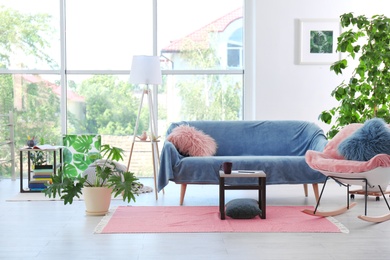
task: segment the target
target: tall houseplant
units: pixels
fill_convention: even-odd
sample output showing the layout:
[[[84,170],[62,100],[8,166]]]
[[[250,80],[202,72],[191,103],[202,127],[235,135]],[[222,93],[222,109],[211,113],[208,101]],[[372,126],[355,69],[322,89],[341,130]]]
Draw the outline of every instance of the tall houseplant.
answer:
[[[43,191],[49,198],[58,196],[64,200],[64,204],[72,204],[75,197],[79,198],[82,193],[86,202],[87,209],[87,213],[96,214],[105,214],[108,210],[112,193],[116,197],[122,193],[123,201],[130,203],[132,199],[135,203],[135,195],[139,189],[143,186],[134,175],[133,173],[127,171],[121,172],[116,166],[114,161],[118,161],[123,160],[123,151],[121,148],[113,147],[109,145],[103,145],[101,150],[102,158],[106,159],[99,160],[94,163],[95,171],[91,179],[88,175],[75,177],[69,176],[65,176],[62,171],[57,175],[52,175],[52,184],[47,184],[47,188]],[[103,201],[108,202],[108,204],[96,211],[94,210],[88,209],[88,202],[91,200],[96,200],[97,205],[101,205]],[[96,192],[101,192],[105,194],[106,198],[98,198]],[[88,198],[86,193],[90,194],[90,189],[94,189],[92,196],[92,198]]]
[[[339,105],[328,110],[323,111],[320,115],[320,120],[328,124],[333,124],[327,136],[331,138],[344,126],[353,123],[362,123],[368,119],[376,117],[382,118],[389,123],[390,119],[390,30],[390,19],[382,15],[375,15],[370,18],[365,17],[364,15],[354,16],[353,13],[347,13],[340,16],[341,20],[341,27],[345,30],[338,39],[337,47],[337,51],[347,55],[345,58],[336,62],[329,69],[337,74],[341,74],[349,65],[348,60],[352,61],[356,60],[357,65],[354,69],[350,78],[347,82],[344,81],[333,90],[331,94],[339,103]]]

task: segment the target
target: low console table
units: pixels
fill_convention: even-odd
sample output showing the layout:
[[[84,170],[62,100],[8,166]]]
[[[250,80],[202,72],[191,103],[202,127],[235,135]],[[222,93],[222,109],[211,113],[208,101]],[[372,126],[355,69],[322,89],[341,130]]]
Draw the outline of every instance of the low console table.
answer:
[[[258,197],[259,205],[261,212],[261,219],[266,219],[266,174],[262,171],[257,171],[243,170],[241,171],[234,171],[230,174],[226,174],[222,171],[219,171],[220,178],[219,189],[219,201],[220,217],[222,220],[225,219],[225,190],[258,190]],[[258,178],[258,184],[254,185],[225,185],[225,178]]]
[[[29,183],[31,179],[31,171],[32,169],[30,160],[32,151],[33,152],[41,151],[44,152],[49,153],[52,155],[52,159],[50,160],[52,164],[53,174],[56,174],[58,169],[62,170],[63,164],[63,159],[62,146],[41,145],[43,146],[38,146],[39,148],[40,149],[24,148],[19,149],[20,155],[20,191],[21,193],[28,192],[42,192],[37,190],[25,189],[23,183],[23,153],[26,152],[27,154],[27,183]]]

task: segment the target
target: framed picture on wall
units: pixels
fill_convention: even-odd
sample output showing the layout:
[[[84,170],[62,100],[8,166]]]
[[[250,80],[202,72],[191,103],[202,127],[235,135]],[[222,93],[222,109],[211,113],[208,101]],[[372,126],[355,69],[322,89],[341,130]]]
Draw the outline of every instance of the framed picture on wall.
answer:
[[[300,43],[299,64],[331,64],[339,60],[340,60],[340,53],[336,52],[337,46],[337,39],[341,32],[341,27],[339,21],[335,19],[299,19],[299,25],[300,33],[299,37]]]

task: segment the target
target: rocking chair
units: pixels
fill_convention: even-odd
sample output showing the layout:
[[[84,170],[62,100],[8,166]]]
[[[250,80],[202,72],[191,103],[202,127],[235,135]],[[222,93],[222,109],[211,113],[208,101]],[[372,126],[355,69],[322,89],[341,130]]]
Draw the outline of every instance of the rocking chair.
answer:
[[[378,195],[382,195],[389,211],[390,207],[385,195],[386,189],[390,182],[390,155],[383,153],[377,154],[367,161],[346,159],[339,152],[338,148],[341,142],[363,127],[363,124],[351,124],[340,131],[326,146],[323,152],[313,151],[308,151],[305,157],[308,164],[311,168],[318,171],[327,176],[325,181],[316,206],[314,210],[303,210],[303,212],[310,215],[323,217],[339,215],[354,207],[356,202],[350,204],[348,195],[353,194],[361,194],[365,196],[365,210],[364,215],[359,215],[358,218],[371,222],[381,222],[390,220],[390,213],[380,216],[367,216],[367,198],[372,195],[376,196],[379,201]],[[347,206],[331,211],[320,211],[318,208],[328,179],[332,179],[341,185],[347,188]],[[350,185],[361,185],[362,189],[355,191],[349,191]],[[390,136],[390,130],[387,130]]]

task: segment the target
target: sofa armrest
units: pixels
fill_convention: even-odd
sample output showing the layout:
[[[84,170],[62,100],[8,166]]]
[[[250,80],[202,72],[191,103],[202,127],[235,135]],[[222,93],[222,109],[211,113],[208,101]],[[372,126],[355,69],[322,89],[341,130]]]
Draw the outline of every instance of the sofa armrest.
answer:
[[[173,170],[176,165],[179,164],[180,161],[184,156],[180,154],[176,148],[171,142],[167,141],[165,141],[162,149],[160,159],[160,163],[158,179],[158,191],[161,191],[169,182],[169,180],[173,180],[174,179]]]
[[[312,138],[308,150],[312,150],[316,151],[321,152],[323,151],[328,141],[322,130],[318,130]]]

